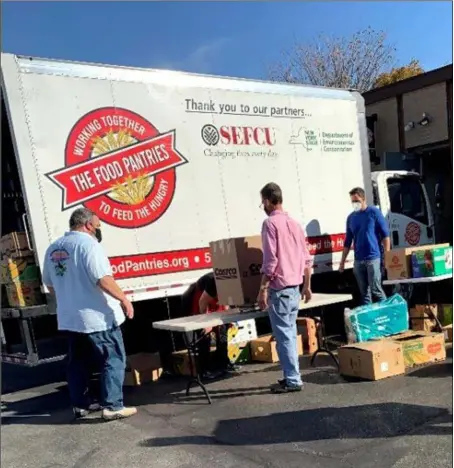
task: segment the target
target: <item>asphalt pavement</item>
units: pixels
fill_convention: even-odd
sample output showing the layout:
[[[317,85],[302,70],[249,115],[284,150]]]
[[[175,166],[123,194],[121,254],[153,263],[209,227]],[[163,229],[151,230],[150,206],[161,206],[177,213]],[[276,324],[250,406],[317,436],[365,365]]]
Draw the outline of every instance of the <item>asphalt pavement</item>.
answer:
[[[417,369],[406,375],[375,382],[346,382],[323,357],[315,368],[310,368],[307,359],[301,360],[305,385],[301,394],[271,395],[267,387],[281,376],[276,365],[246,365],[240,375],[208,384],[214,404],[208,405],[200,389],[196,388],[186,397],[184,380],[166,380],[125,391],[127,403],[138,406],[139,414],[128,420],[103,423],[96,416],[82,423],[71,423],[66,386],[62,380],[62,371],[58,366],[20,371],[4,365],[2,371],[2,395],[1,463],[6,468],[144,468],[239,468],[267,467],[306,468],[424,468],[452,466],[452,349],[446,362]]]

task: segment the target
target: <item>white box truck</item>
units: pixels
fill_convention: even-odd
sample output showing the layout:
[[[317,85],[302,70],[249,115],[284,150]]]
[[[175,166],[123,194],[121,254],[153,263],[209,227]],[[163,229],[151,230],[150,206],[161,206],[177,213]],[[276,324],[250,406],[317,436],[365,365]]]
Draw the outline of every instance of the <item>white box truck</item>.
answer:
[[[364,102],[360,94],[354,91],[284,84],[174,72],[48,60],[2,54],[2,159],[7,170],[3,186],[4,198],[3,234],[16,230],[26,230],[39,266],[49,244],[66,231],[71,210],[84,205],[96,212],[103,223],[103,240],[119,283],[133,301],[152,301],[182,294],[189,285],[210,268],[209,242],[216,239],[258,234],[264,217],[258,192],[266,182],[275,181],[283,188],[285,208],[306,227],[310,249],[315,257],[314,280],[337,270],[344,241],[346,219],[351,210],[348,191],[355,186],[365,187],[369,202],[379,206],[390,223],[393,247],[431,243],[433,219],[425,190],[417,173],[401,172],[371,173]],[[55,312],[52,306],[24,309],[2,309],[2,320],[19,320],[27,350],[21,353],[3,352],[5,361],[35,364],[52,358],[42,359],[37,352],[30,324],[31,317]]]

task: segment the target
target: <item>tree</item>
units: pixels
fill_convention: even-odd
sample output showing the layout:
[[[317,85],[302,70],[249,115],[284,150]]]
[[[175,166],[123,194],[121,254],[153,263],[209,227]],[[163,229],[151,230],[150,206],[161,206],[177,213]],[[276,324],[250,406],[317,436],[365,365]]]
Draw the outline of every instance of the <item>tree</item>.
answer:
[[[386,72],[378,76],[373,86],[375,88],[385,86],[415,76],[422,74],[424,71],[420,64],[419,60],[412,59],[409,64],[401,67],[397,67],[393,68],[390,72],[386,73]]]
[[[289,52],[284,54],[284,60],[271,70],[270,77],[273,81],[278,81],[348,89],[355,89],[361,92],[371,89],[380,75],[391,68],[394,61],[395,48],[388,44],[386,34],[382,31],[376,31],[369,27],[355,33],[350,37],[339,37],[319,35],[315,41],[307,44],[297,44]]]

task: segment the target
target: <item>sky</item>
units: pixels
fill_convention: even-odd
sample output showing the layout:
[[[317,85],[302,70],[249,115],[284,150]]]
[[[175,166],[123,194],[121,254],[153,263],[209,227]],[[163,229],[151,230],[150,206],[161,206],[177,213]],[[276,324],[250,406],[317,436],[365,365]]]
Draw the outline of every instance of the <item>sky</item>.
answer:
[[[425,71],[452,63],[452,2],[423,1],[416,2],[166,2],[39,2],[2,1],[2,51],[21,55],[118,65],[173,69],[202,73],[262,79],[267,79],[271,67],[280,61],[283,52],[290,50],[295,43],[306,43],[320,34],[347,36],[368,26],[386,32],[390,43],[396,47],[396,65],[406,64],[413,58],[419,59]]]

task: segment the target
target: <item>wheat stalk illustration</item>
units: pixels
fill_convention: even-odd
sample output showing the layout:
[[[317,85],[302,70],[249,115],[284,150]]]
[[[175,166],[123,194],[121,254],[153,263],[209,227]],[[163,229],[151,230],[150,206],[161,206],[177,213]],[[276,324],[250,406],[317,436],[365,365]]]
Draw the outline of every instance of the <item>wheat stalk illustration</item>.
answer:
[[[147,197],[152,185],[149,176],[143,174],[134,179],[132,176],[128,176],[122,181],[115,183],[112,187],[111,196],[120,202],[131,205],[135,205],[140,203]],[[116,133],[112,129],[102,137],[99,136],[93,139],[93,154],[95,158],[104,154],[129,145],[136,141],[127,129],[121,129]]]

